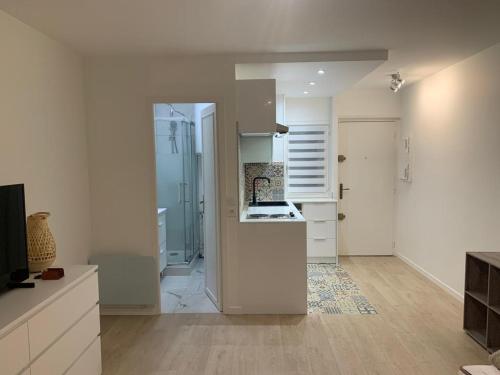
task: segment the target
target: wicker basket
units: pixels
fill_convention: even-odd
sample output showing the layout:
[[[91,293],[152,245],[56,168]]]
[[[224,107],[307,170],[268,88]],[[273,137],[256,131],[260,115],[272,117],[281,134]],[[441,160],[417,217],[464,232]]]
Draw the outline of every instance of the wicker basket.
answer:
[[[47,212],[39,212],[29,216],[27,220],[28,253],[29,272],[39,272],[45,270],[52,265],[56,257],[56,246],[54,238],[49,228],[47,219],[51,214]]]

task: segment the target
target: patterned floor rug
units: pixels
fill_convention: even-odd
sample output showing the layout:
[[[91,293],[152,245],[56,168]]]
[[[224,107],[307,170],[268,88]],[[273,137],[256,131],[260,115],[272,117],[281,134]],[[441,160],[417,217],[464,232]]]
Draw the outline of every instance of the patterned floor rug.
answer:
[[[351,277],[341,266],[329,264],[307,264],[308,280],[308,313],[339,314],[377,314],[376,310],[369,302],[366,297],[362,295],[360,290]]]

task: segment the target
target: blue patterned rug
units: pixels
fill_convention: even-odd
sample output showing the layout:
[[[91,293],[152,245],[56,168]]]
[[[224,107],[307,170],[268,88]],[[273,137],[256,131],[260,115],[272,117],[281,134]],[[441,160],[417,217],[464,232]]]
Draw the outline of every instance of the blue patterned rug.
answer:
[[[307,264],[308,280],[308,313],[339,314],[359,314],[368,315],[377,314],[376,309],[371,305],[366,297],[362,295],[360,290],[351,277],[341,266],[329,264]]]

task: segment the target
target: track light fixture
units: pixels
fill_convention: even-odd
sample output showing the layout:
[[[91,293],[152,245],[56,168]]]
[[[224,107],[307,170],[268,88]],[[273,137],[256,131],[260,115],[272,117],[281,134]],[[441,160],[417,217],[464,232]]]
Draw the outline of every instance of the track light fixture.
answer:
[[[392,74],[391,75],[391,80],[390,87],[391,91],[396,92],[402,87],[405,82],[405,80],[401,78],[401,76],[399,72]]]

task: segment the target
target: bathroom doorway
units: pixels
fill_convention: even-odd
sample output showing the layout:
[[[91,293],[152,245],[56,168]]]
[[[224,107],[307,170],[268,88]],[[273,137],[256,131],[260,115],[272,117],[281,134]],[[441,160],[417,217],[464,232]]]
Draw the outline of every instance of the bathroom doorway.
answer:
[[[215,103],[154,103],[157,208],[158,218],[158,251],[162,313],[211,313],[220,311],[220,259],[218,241],[219,219],[217,193],[216,108]]]

